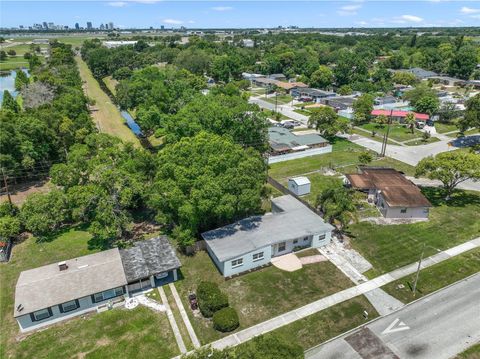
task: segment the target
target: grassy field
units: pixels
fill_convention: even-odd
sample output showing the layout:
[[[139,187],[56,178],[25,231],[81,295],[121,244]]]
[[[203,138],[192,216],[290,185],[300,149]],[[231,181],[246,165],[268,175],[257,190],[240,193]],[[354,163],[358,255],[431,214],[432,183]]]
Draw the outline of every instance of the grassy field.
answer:
[[[2,319],[0,325],[1,338],[0,345],[0,358],[30,358],[91,357],[101,358],[106,356],[123,358],[132,357],[147,357],[168,358],[179,353],[177,347],[165,315],[156,313],[143,307],[130,311],[118,309],[88,316],[84,319],[77,318],[63,322],[31,335],[18,343],[15,338],[19,333],[17,324],[13,316],[14,295],[15,285],[20,271],[67,259],[92,253],[88,248],[88,243],[91,237],[87,232],[72,229],[61,234],[49,242],[36,242],[35,238],[30,238],[15,246],[9,263],[0,263],[0,315]]]
[[[322,343],[340,334],[363,324],[368,320],[378,317],[378,314],[367,299],[363,296],[359,296],[331,307],[307,317],[273,331],[271,333],[283,337],[288,343],[292,341],[299,344],[306,350]],[[363,316],[363,311],[366,311],[370,314],[367,320]]]
[[[91,114],[95,123],[100,131],[118,137],[124,141],[132,142],[138,146],[140,146],[140,142],[126,124],[115,104],[112,103],[110,99],[101,88],[84,61],[77,56],[76,59],[82,80],[84,83],[84,91],[88,97],[95,100],[95,106],[98,110],[93,112]]]
[[[383,134],[378,134],[378,133],[374,136],[373,137],[371,133],[355,128],[351,128],[350,131],[350,133],[362,136],[375,141],[382,143],[383,141]],[[398,143],[394,142],[389,139],[388,138],[387,143],[390,144],[398,145]]]
[[[195,291],[199,283],[206,280],[218,283],[220,287],[228,296],[230,305],[237,310],[240,320],[240,330],[248,327],[336,292],[349,287],[354,284],[329,262],[322,262],[308,265],[295,272],[285,272],[271,266],[226,281],[221,275],[206,252],[201,251],[192,256],[180,255],[183,278],[175,283],[186,308],[188,308],[188,302],[187,298],[189,291]],[[186,309],[196,333],[203,344],[210,342],[226,335],[214,330],[210,320],[193,316],[191,310]]]
[[[326,176],[319,173],[314,173],[306,175],[311,183],[311,192],[307,195],[301,197],[306,200],[314,207],[318,195],[328,188],[340,186],[342,185],[342,181],[339,177],[333,176]],[[286,187],[287,187],[289,179],[285,178],[279,181],[279,182]]]
[[[392,124],[390,127],[389,138],[401,142],[409,140],[413,140],[413,139],[422,137],[422,132],[415,129],[413,135],[411,130],[404,125],[398,124]],[[370,132],[375,131],[381,138],[387,130],[387,126],[384,126],[373,123],[363,124],[365,125],[358,126]]]
[[[414,298],[412,290],[415,279],[415,274],[390,283],[381,288],[404,303],[408,303],[412,301],[458,281],[480,271],[480,249],[477,248],[423,270],[421,270],[419,277],[416,296]],[[403,288],[396,288],[400,285],[403,285]]]
[[[436,123],[435,121],[435,128],[437,133],[445,133],[454,131],[458,130],[457,126],[454,124],[450,124],[442,123],[437,121]]]
[[[269,175],[278,180],[286,179],[291,176],[306,174],[328,167],[334,167],[338,171],[342,173],[350,173],[356,171],[356,167],[359,163],[358,158],[359,154],[366,150],[362,147],[343,139],[337,137],[333,143],[333,148],[331,153],[312,156],[299,159],[270,164]],[[371,162],[370,165],[375,166],[393,167],[409,175],[413,175],[414,171],[414,167],[391,158],[386,157],[377,159]]]
[[[412,224],[390,225],[375,225],[363,222],[351,225],[349,230],[353,239],[350,244],[373,264],[374,269],[366,273],[369,277],[373,277],[381,273],[385,273],[413,262],[419,257],[424,243],[426,244],[425,256],[433,255],[439,250],[444,250],[480,236],[480,223],[478,215],[480,211],[480,195],[474,192],[458,191],[453,195],[452,199],[447,202],[443,199],[444,193],[440,188],[424,188],[424,193],[434,206],[430,211],[430,217],[428,222],[424,222]]]
[[[115,88],[118,83],[119,82],[111,77],[113,76],[107,76],[102,79],[105,85],[115,97],[116,93],[116,89]]]

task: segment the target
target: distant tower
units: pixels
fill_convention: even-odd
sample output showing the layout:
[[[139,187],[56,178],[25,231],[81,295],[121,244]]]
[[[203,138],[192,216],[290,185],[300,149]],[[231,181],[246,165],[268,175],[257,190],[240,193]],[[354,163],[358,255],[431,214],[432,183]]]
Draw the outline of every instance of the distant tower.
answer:
[[[93,28],[92,23],[93,22],[87,22],[87,29],[90,30]]]
[[[109,22],[108,26],[109,24],[108,28],[111,30],[115,29],[114,28],[114,23],[113,22]]]
[[[43,27],[44,29],[48,29],[48,27],[47,22],[43,22]]]
[[[100,30],[104,30],[105,28],[105,26],[102,22],[102,25],[101,23],[99,28]]]
[[[164,30],[165,28],[165,26],[163,25],[161,25],[161,30]]]
[[[78,30],[80,29],[79,23],[75,23],[75,29]]]

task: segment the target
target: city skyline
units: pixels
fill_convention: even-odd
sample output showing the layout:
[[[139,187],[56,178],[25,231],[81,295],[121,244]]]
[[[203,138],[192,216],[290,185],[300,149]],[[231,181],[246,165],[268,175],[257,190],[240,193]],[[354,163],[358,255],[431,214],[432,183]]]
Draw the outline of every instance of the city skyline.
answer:
[[[73,29],[78,22],[85,29],[87,22],[91,22],[93,28],[99,28],[101,24],[112,22],[119,28],[159,28],[163,26],[170,28],[186,27],[191,28],[271,28],[279,26],[319,27],[421,27],[444,26],[478,26],[480,22],[480,4],[469,1],[443,1],[439,0],[419,1],[298,1],[294,2],[280,1],[225,1],[221,2],[205,1],[176,1],[137,0],[127,1],[2,1],[1,27],[26,27],[45,22],[59,24]],[[28,13],[23,10],[26,5],[29,9]]]

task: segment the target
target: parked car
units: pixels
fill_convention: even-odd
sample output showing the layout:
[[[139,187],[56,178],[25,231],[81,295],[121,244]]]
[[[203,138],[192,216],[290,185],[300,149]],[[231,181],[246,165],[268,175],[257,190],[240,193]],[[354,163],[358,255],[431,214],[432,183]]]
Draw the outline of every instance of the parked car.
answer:
[[[300,97],[298,100],[301,102],[311,102],[314,100],[310,97]]]
[[[425,122],[423,121],[417,121],[416,124],[417,129],[423,129],[425,126]]]
[[[426,120],[426,125],[432,127],[434,127],[434,120],[433,122],[430,118],[429,120]]]

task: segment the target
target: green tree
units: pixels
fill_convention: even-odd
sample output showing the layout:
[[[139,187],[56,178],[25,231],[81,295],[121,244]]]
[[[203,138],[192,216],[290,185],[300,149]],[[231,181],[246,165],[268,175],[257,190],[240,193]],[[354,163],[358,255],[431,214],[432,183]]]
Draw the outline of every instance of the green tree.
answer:
[[[425,83],[420,83],[417,87],[405,93],[404,98],[410,102],[417,112],[426,113],[431,115],[437,111],[439,107],[439,101],[434,90]]]
[[[368,122],[372,118],[371,113],[373,109],[374,103],[374,97],[367,93],[363,94],[355,100],[353,104],[354,116],[354,121],[357,123]]]
[[[414,113],[410,112],[405,116],[405,120],[404,120],[406,125],[411,129],[411,132],[413,135],[416,122],[416,118]]]
[[[19,71],[16,71],[15,84],[15,88],[18,92],[19,91],[25,86],[29,84],[29,79],[25,72],[21,70],[17,70]]]
[[[455,51],[455,54],[451,60],[448,68],[448,72],[451,76],[455,76],[464,79],[469,79],[475,68],[478,62],[478,51],[476,47],[472,45],[463,45],[459,50]]]
[[[7,55],[5,51],[3,50],[1,50],[0,53],[0,61],[3,61],[7,59]]]
[[[334,79],[334,75],[332,70],[328,67],[324,65],[322,65],[315,71],[314,71],[310,77],[310,86],[324,89],[327,88],[331,88]]]
[[[343,85],[337,90],[338,94],[344,96],[352,94],[353,92],[352,88],[348,85]]]
[[[309,119],[309,126],[312,126],[324,136],[327,137],[333,137],[338,132],[346,132],[348,129],[348,123],[349,121],[339,117],[335,111],[330,107],[325,106],[315,110],[311,115]]]
[[[468,128],[472,127],[480,129],[480,94],[477,95],[469,99],[466,103],[466,110],[464,115],[457,123],[458,128],[463,134]]]
[[[10,50],[9,51],[8,49],[7,54],[12,57],[16,56],[16,51],[12,49]]]
[[[397,84],[408,85],[413,85],[418,81],[414,74],[408,72],[402,71],[398,71],[397,73],[396,71],[392,77],[392,81]]]
[[[233,220],[256,213],[260,210],[264,184],[266,179],[266,165],[260,154],[251,148],[244,149],[227,138],[205,132],[201,132],[192,138],[183,138],[176,143],[166,147],[157,155],[157,163],[158,167],[150,197],[150,206],[157,211],[157,219],[162,222],[176,223],[183,230],[190,230],[193,235],[229,223]]]
[[[339,186],[340,187],[329,188],[324,191],[317,197],[316,204],[322,211],[326,220],[332,224],[338,223],[340,232],[353,220],[357,220],[357,204],[355,198],[356,198],[353,190],[344,188]]]
[[[19,219],[20,218],[9,216],[3,216],[1,217],[0,218],[0,239],[10,239],[15,237],[20,233],[21,227],[21,223]]]
[[[421,97],[415,104],[415,108],[417,112],[430,114],[429,115],[431,116],[438,111],[440,103],[438,97],[434,96],[426,95],[428,96]]]
[[[388,122],[388,117],[385,115],[381,114],[375,118],[375,123],[377,123],[380,127],[384,127]]]
[[[468,180],[480,180],[480,158],[477,154],[457,151],[438,153],[435,157],[428,157],[421,160],[416,167],[415,175],[416,177],[425,176],[430,179],[440,180],[441,181],[446,192],[446,199],[449,199],[455,188],[459,184]]]
[[[15,99],[13,97],[8,90],[4,90],[3,98],[2,103],[2,109],[6,110],[10,110],[14,112],[18,112],[19,110],[19,106]]]

